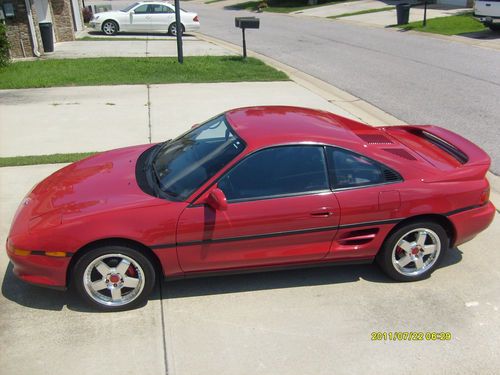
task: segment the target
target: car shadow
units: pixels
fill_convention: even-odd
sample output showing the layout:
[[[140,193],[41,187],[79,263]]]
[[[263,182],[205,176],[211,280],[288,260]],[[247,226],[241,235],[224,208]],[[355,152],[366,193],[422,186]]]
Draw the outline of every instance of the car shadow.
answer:
[[[162,37],[166,40],[174,40],[177,38],[174,36],[172,36],[165,33],[151,33],[129,32],[120,32],[114,35],[107,35],[100,31],[89,31],[86,33],[90,36],[113,38],[121,39],[119,37],[138,37],[138,39],[142,38],[153,37]],[[184,32],[182,37],[191,37],[194,35]]]
[[[348,283],[364,280],[375,283],[392,283],[396,282],[384,275],[375,264],[330,266],[278,271],[193,278],[162,282],[157,285],[149,300],[158,300],[164,298],[180,298],[267,290]],[[22,306],[34,309],[61,311],[65,306],[70,310],[79,312],[92,313],[99,312],[88,307],[81,301],[75,291],[70,288],[67,292],[49,289],[31,285],[19,280],[12,272],[13,266],[9,262],[3,281],[1,289],[2,295],[7,299]],[[457,247],[448,251],[440,266],[442,268],[458,264],[462,259],[462,252]]]
[[[467,33],[457,34],[462,37],[466,37],[471,39],[482,40],[499,40],[500,38],[500,31],[484,30],[483,31]]]

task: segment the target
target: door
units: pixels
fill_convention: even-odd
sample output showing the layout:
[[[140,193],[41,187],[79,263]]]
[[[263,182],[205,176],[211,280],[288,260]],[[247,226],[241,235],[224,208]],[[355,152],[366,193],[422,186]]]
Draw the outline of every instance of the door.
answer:
[[[400,175],[391,169],[375,161],[358,154],[339,148],[327,147],[327,159],[330,170],[331,184],[335,189],[335,193],[341,208],[342,215],[338,232],[332,247],[332,251],[328,258],[335,259],[351,259],[372,257],[379,249],[383,240],[394,223],[398,221],[401,216],[400,211],[401,202],[400,191],[402,179]]]
[[[283,265],[298,262],[319,261],[327,255],[338,226],[340,213],[337,200],[330,188],[327,175],[325,152],[323,146],[282,146],[262,150],[247,156],[221,178],[216,185],[225,193],[229,208],[225,211],[216,211],[207,205],[196,204],[184,210],[179,219],[177,232],[178,256],[183,272],[204,271],[272,265]]]
[[[131,12],[129,14],[129,25],[125,30],[135,32],[150,32],[152,27],[151,22],[151,18],[152,18],[150,10],[150,4],[142,4],[137,7]]]
[[[160,31],[164,32],[168,31],[169,25],[175,21],[175,15],[174,10],[169,7],[165,5],[159,4],[150,4],[151,15],[151,30],[159,32]]]

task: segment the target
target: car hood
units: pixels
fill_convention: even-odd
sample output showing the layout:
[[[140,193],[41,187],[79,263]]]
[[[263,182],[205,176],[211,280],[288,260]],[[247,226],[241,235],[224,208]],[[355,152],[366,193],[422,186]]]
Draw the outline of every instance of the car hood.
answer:
[[[57,171],[38,184],[25,198],[21,204],[14,221],[28,223],[30,228],[39,221],[50,222],[54,224],[60,223],[66,219],[107,211],[164,203],[164,201],[144,193],[137,184],[135,173],[136,163],[139,156],[152,145],[148,144],[104,152],[69,165]]]
[[[94,19],[96,19],[99,17],[100,20],[102,17],[103,21],[105,17],[112,17],[125,16],[129,13],[128,12],[116,11],[108,11],[104,12],[96,13],[94,15]]]

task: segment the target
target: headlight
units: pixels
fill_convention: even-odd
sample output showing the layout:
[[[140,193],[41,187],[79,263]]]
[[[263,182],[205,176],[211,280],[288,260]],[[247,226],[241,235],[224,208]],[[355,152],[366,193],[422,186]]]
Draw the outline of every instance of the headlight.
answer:
[[[92,17],[92,21],[93,20],[95,21],[99,19],[100,15],[95,15]]]

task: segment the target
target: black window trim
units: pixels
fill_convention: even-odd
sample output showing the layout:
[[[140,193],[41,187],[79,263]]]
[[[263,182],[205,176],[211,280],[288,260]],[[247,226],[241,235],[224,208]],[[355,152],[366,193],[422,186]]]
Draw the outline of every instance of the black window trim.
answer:
[[[282,198],[300,196],[316,195],[318,194],[331,193],[332,191],[330,186],[326,155],[324,148],[326,145],[312,142],[306,142],[302,143],[290,143],[268,146],[254,150],[238,160],[218,177],[205,189],[201,193],[196,195],[196,198],[191,200],[189,207],[196,207],[200,205],[193,203],[209,190],[218,185],[219,181],[223,178],[242,162],[253,155],[259,152],[271,149],[285,147],[315,146],[319,148],[323,148],[323,153],[325,160],[326,175],[328,179],[329,188],[328,189],[297,193],[281,194],[256,198],[247,198],[227,200],[228,203],[240,203],[244,202],[265,200]]]
[[[218,184],[221,179],[241,162],[256,153],[265,150],[274,148],[292,146],[315,146],[323,148],[326,171],[328,179],[329,189],[321,190],[312,192],[285,194],[287,195],[281,195],[269,196],[265,198],[251,199],[228,200],[228,203],[238,203],[263,200],[276,199],[290,197],[314,195],[339,192],[347,190],[352,190],[399,183],[406,181],[400,173],[380,162],[369,157],[349,149],[335,145],[322,143],[308,142],[287,143],[259,148],[243,156],[232,165],[204,189],[199,194],[195,194],[196,192],[192,195],[193,199],[188,198],[185,202],[189,202],[187,208],[192,208],[206,205],[203,203],[195,204],[196,201],[204,194]],[[327,148],[329,147],[347,151],[366,158],[398,175],[401,180],[365,185],[341,188],[335,188],[332,184],[332,179],[329,172],[329,163],[327,155]],[[231,126],[228,120],[227,123]],[[235,130],[231,127],[233,131]]]
[[[330,175],[328,168],[330,188],[334,192],[339,192],[341,191],[358,189],[386,185],[404,182],[404,179],[400,173],[380,162],[367,156],[351,150],[346,148],[341,147],[332,145],[324,145],[325,152],[325,156],[329,167],[330,162],[327,153],[327,148],[329,147],[335,149],[346,151],[355,155],[360,156],[367,159],[377,165],[381,170],[384,168],[390,171],[399,176],[399,180],[395,181],[388,181],[377,183],[371,183],[363,185],[338,188],[334,186],[335,182],[335,175]],[[332,159],[333,167],[332,171],[334,171],[335,165]]]
[[[296,143],[292,144],[288,144],[276,145],[259,149],[252,152],[247,155],[238,161],[220,177],[217,181],[217,183],[241,163],[248,158],[260,152],[269,150],[277,148],[290,147],[314,147],[323,149],[324,165],[325,170],[324,171],[327,178],[328,189],[316,190],[312,191],[292,193],[271,195],[252,198],[229,199],[227,200],[228,204],[234,203],[238,203],[282,198],[313,195],[328,193],[332,192],[331,191],[327,163],[327,159],[324,147],[325,146],[321,144],[307,143]]]

